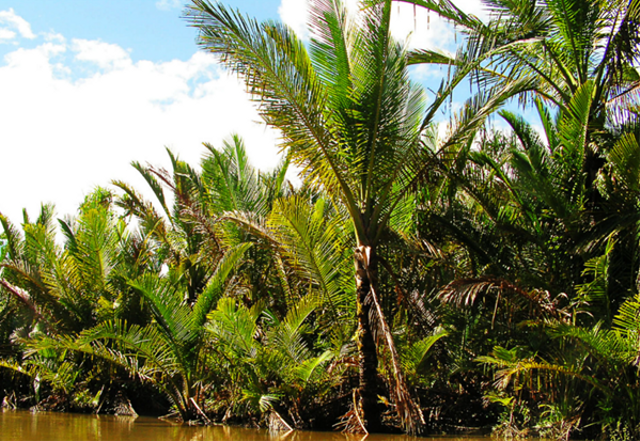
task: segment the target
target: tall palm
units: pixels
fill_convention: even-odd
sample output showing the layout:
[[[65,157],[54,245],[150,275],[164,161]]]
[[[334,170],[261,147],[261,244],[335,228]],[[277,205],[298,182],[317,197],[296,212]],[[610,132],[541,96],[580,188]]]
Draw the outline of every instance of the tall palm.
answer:
[[[326,191],[335,202],[345,207],[353,224],[357,246],[354,255],[356,269],[359,366],[359,406],[364,416],[364,425],[369,431],[381,429],[378,401],[376,340],[385,341],[390,350],[394,371],[393,400],[406,429],[415,429],[417,407],[413,406],[404,385],[395,348],[379,302],[378,281],[378,247],[394,209],[406,201],[405,195],[411,190],[424,150],[420,141],[424,107],[423,92],[408,80],[406,54],[401,45],[392,40],[389,33],[391,0],[379,5],[363,2],[364,8],[357,20],[350,17],[339,0],[311,0],[311,40],[308,50],[291,30],[280,24],[269,22],[261,24],[205,0],[194,0],[187,14],[191,23],[200,30],[200,45],[205,49],[221,56],[222,61],[244,78],[255,99],[261,103],[260,112],[267,123],[280,129],[283,135],[282,147],[309,180]]]
[[[133,164],[148,183],[156,198],[157,205],[164,211],[164,217],[156,211],[153,204],[145,200],[128,184],[118,181],[113,183],[125,192],[117,202],[127,214],[137,217],[143,230],[151,236],[160,256],[168,266],[171,277],[188,283],[187,300],[193,304],[206,282],[217,259],[228,248],[250,240],[249,236],[227,219],[233,212],[243,212],[252,218],[261,218],[267,215],[275,199],[286,192],[286,180],[287,160],[270,173],[260,172],[249,162],[243,140],[237,135],[232,135],[219,150],[208,144],[203,144],[207,148],[200,165],[201,171],[180,160],[169,151],[172,165],[171,172],[154,166],[143,166],[137,162]],[[256,246],[248,252],[244,265],[254,264],[246,273],[252,292],[250,298],[265,297],[270,285],[267,281],[272,273],[266,265],[264,253]]]
[[[478,90],[529,78],[532,87],[519,95],[523,103],[530,103],[533,97],[553,104],[556,110],[572,112],[571,103],[574,97],[588,90],[588,117],[583,129],[586,135],[583,139],[585,153],[582,170],[586,177],[585,184],[589,190],[604,162],[604,153],[615,142],[616,131],[630,123],[637,123],[640,102],[640,0],[615,0],[611,1],[591,0],[484,0],[489,17],[485,22],[464,13],[449,0],[401,0],[436,12],[454,23],[467,37],[466,43],[456,56],[448,56],[434,50],[419,50],[411,55],[412,63],[433,63],[457,66],[452,82],[457,83],[473,69]],[[592,202],[598,199],[594,191],[591,195]]]
[[[462,68],[462,61],[472,61],[478,73],[479,85],[485,86],[493,82],[506,82],[526,76],[537,80],[533,93],[561,107],[567,104],[583,85],[592,79],[596,84],[592,110],[596,113],[603,112],[621,102],[629,104],[628,98],[637,104],[640,77],[635,69],[640,61],[640,35],[638,31],[640,12],[640,3],[636,0],[616,0],[605,2],[598,0],[482,0],[489,18],[483,21],[472,15],[466,14],[449,0],[397,0],[434,11],[454,24],[468,39],[455,58],[437,51],[422,49],[412,53],[412,62],[449,64]]]

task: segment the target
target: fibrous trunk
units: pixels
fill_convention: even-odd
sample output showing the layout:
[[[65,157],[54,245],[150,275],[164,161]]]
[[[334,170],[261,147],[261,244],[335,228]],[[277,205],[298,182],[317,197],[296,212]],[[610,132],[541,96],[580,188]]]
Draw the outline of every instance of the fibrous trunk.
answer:
[[[361,246],[356,249],[355,254],[358,328],[357,333],[357,343],[359,358],[359,405],[365,427],[368,432],[379,432],[382,428],[380,408],[378,402],[378,380],[377,376],[378,362],[375,339],[373,333],[372,313],[373,304],[371,300],[371,290],[374,286],[377,273],[377,263],[375,254],[370,247]]]

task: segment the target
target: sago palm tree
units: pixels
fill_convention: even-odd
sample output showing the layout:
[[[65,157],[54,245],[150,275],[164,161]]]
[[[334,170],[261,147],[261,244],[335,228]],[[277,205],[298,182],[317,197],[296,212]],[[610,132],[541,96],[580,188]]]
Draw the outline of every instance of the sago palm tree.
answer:
[[[30,221],[26,217],[21,232],[1,215],[0,220],[6,233],[9,255],[0,265],[3,269],[0,279],[0,290],[6,299],[5,311],[11,311],[12,333],[4,352],[10,356],[0,362],[3,366],[32,377],[36,400],[44,399],[43,404],[49,408],[84,407],[83,396],[88,392],[98,397],[108,395],[111,385],[123,379],[115,377],[107,364],[91,360],[82,361],[61,351],[47,351],[26,359],[10,352],[23,347],[23,339],[40,335],[56,336],[80,332],[107,320],[116,319],[126,321],[130,324],[146,324],[150,319],[141,296],[126,282],[145,273],[158,273],[161,266],[154,258],[146,238],[128,230],[126,224],[113,210],[113,195],[110,191],[98,188],[88,195],[79,208],[77,216],[59,220],[63,235],[57,241],[52,206],[44,206],[36,221]],[[51,396],[40,396],[38,384],[49,383],[53,390]],[[99,406],[97,401],[91,404],[95,409]],[[7,324],[9,320],[2,320],[0,324]]]
[[[141,381],[151,383],[169,398],[184,422],[195,421],[210,422],[202,409],[210,370],[207,365],[213,361],[207,355],[207,338],[204,326],[207,321],[207,316],[214,308],[225,290],[227,278],[251,244],[244,244],[228,251],[218,263],[215,273],[209,278],[207,284],[193,305],[187,304],[183,290],[155,274],[146,274],[129,284],[140,293],[148,303],[154,320],[145,326],[129,325],[125,320],[115,319],[102,322],[77,334],[67,334],[54,337],[40,336],[25,340],[28,355],[33,357],[49,350],[66,350],[98,357],[123,368]]]
[[[617,104],[635,103],[635,113],[626,117],[637,117],[638,94],[640,77],[637,71],[640,53],[640,35],[639,31],[640,3],[636,0],[616,0],[605,2],[598,0],[485,0],[481,2],[488,14],[485,21],[465,13],[450,0],[396,0],[423,7],[438,14],[456,26],[456,30],[466,36],[466,42],[455,57],[434,50],[420,49],[411,54],[412,63],[429,63],[448,64],[464,68],[462,62],[471,63],[476,70],[478,85],[485,87],[494,82],[507,82],[524,77],[535,78],[535,87],[530,95],[545,99],[563,108],[586,82],[592,81],[596,84],[591,109],[592,116],[615,109],[623,110]]]
[[[262,24],[204,0],[194,0],[188,14],[189,21],[200,30],[200,44],[202,48],[220,56],[222,61],[241,76],[255,99],[261,103],[260,112],[267,123],[280,129],[283,135],[282,147],[308,180],[328,193],[335,203],[344,206],[353,225],[356,242],[354,254],[358,321],[357,340],[359,355],[359,407],[364,417],[363,425],[371,432],[382,429],[379,403],[377,341],[386,342],[393,367],[392,399],[406,430],[414,431],[421,418],[405,387],[396,350],[382,311],[378,289],[378,247],[395,209],[405,202],[423,162],[424,149],[421,142],[421,126],[425,113],[423,92],[408,79],[406,53],[400,44],[392,40],[389,32],[391,0],[377,6],[364,1],[358,18],[350,16],[339,0],[311,0],[311,41],[307,49],[291,30],[281,24],[268,22]]]
[[[579,95],[584,95],[583,104],[588,106],[586,124],[581,128],[587,136],[582,136],[584,154],[581,172],[585,178],[584,184],[589,191],[592,203],[598,203],[598,196],[593,187],[598,171],[603,167],[606,152],[615,141],[620,130],[629,124],[637,124],[640,105],[640,3],[636,0],[487,0],[483,1],[489,17],[484,21],[464,13],[449,0],[400,0],[434,11],[454,24],[466,37],[466,42],[455,56],[432,50],[418,50],[411,54],[411,63],[429,63],[456,66],[451,82],[457,84],[472,71],[479,92],[487,88],[528,79],[532,87],[518,94],[523,104],[530,104],[535,97],[553,105],[553,110],[572,112],[571,102]]]
[[[59,221],[64,239],[62,247],[56,240],[53,206],[44,206],[37,220],[23,223],[23,234],[1,215],[0,220],[7,234],[9,257],[1,264],[4,269],[0,283],[3,290],[21,302],[33,314],[33,322],[26,325],[30,333],[32,326],[49,333],[78,332],[94,325],[101,320],[114,317],[130,320],[145,320],[139,307],[140,299],[127,284],[126,280],[137,277],[146,271],[159,272],[159,264],[153,260],[146,239],[129,232],[124,221],[117,216],[113,209],[113,195],[110,191],[98,188],[85,199],[78,212],[78,217]]]
[[[226,249],[251,240],[251,236],[228,220],[231,214],[239,212],[252,219],[264,218],[268,214],[275,199],[286,193],[288,182],[285,178],[288,162],[284,161],[273,172],[260,172],[249,162],[243,139],[236,134],[224,141],[221,150],[205,143],[206,151],[202,159],[199,170],[182,161],[169,151],[172,165],[171,171],[149,165],[133,164],[147,182],[156,199],[156,205],[162,208],[164,216],[158,213],[151,202],[147,201],[131,186],[118,180],[113,183],[125,192],[117,201],[127,214],[137,217],[142,228],[153,240],[158,256],[168,266],[170,277],[188,283],[188,302],[193,303],[204,286],[216,260]],[[273,296],[268,290],[273,271],[267,265],[268,258],[259,247],[252,247],[245,259],[244,267],[253,266],[245,272],[250,299],[255,300],[269,295],[277,302],[281,296]]]
[[[211,343],[215,356],[220,360],[217,369],[221,371],[221,397],[216,397],[217,405],[227,405],[225,419],[240,412],[249,413],[277,413],[280,419],[285,418],[295,427],[305,427],[317,409],[312,402],[321,402],[331,389],[342,382],[344,377],[340,373],[345,369],[336,363],[331,369],[324,369],[337,354],[332,350],[324,350],[311,347],[306,338],[316,330],[310,317],[321,303],[321,299],[310,294],[292,306],[285,317],[280,320],[258,303],[251,308],[237,304],[233,298],[222,299],[215,310],[209,316],[209,321],[205,327],[212,337]]]

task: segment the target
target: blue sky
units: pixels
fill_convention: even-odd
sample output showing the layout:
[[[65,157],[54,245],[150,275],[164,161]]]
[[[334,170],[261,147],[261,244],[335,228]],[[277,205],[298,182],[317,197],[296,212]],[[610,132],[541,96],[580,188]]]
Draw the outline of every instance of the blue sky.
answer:
[[[20,223],[22,207],[35,217],[42,202],[55,203],[59,217],[74,213],[79,202],[97,185],[108,187],[112,179],[125,180],[143,191],[146,185],[129,164],[133,160],[168,166],[167,147],[195,166],[203,152],[202,141],[218,146],[234,131],[244,137],[250,157],[256,165],[269,169],[278,163],[277,132],[260,124],[254,104],[249,102],[240,82],[219,66],[213,57],[199,50],[195,43],[196,33],[181,17],[184,2],[177,0],[0,0],[0,165],[0,211],[16,223]],[[398,39],[411,35],[411,45],[453,49],[453,35],[446,25],[424,16],[415,25],[412,9],[397,10],[395,21]],[[224,3],[259,19],[280,19],[303,33],[306,9],[305,0],[225,0]],[[416,79],[432,81],[442,73],[424,68],[416,72]],[[478,0],[454,0],[465,10],[479,14]]]
[[[180,17],[183,6],[183,1],[158,0],[0,0],[0,10],[14,9],[15,13],[29,23],[34,32],[53,32],[69,37],[91,40],[99,39],[131,50],[131,56],[134,61],[144,60],[167,61],[176,58],[187,59],[195,49],[195,30],[186,26],[186,22]],[[258,19],[279,19],[278,10],[281,0],[230,0],[223,3],[241,10]],[[3,44],[0,48],[2,54],[12,46]]]

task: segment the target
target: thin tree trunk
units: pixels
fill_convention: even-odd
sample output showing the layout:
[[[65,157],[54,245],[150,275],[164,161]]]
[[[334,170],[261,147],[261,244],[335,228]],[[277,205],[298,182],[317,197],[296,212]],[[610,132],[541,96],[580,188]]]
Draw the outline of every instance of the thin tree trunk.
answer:
[[[380,407],[378,403],[378,359],[371,321],[373,304],[370,298],[370,291],[377,273],[377,259],[373,249],[360,245],[355,252],[356,281],[357,297],[357,317],[358,321],[357,340],[357,345],[359,357],[359,404],[367,432],[380,432],[382,428]]]

